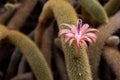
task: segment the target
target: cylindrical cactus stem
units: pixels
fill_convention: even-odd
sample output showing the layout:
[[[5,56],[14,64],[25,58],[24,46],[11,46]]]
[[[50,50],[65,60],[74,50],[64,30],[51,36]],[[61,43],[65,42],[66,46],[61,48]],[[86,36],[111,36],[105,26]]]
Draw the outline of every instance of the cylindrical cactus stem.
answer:
[[[108,15],[109,16],[113,15],[116,11],[120,9],[120,0],[109,0],[109,2],[105,4],[105,6],[104,7]]]
[[[76,58],[74,55],[75,51],[74,46],[70,46],[67,44],[62,43],[65,41],[63,41],[65,37],[63,35],[61,38],[63,50],[64,52],[66,64],[68,73],[70,80],[92,80],[90,69],[89,63],[88,60],[87,54],[85,50],[85,47],[84,49],[82,45],[82,49],[80,51],[80,57]],[[59,25],[63,23],[76,25],[77,23],[77,15],[72,6],[67,2],[63,0],[53,0],[49,1],[51,3],[49,3],[51,8],[53,11],[53,12],[58,24]],[[59,30],[65,29],[65,26],[59,26]],[[59,3],[61,4],[58,4]]]
[[[62,50],[62,46],[60,38],[56,38],[55,40],[54,38],[54,42],[55,46],[61,50]]]
[[[117,14],[116,12],[116,16],[115,14],[114,16],[110,18],[109,23],[108,23],[104,25],[99,26],[98,31],[99,29],[99,33],[97,35],[97,39],[96,44],[90,46],[88,52],[90,54],[88,54],[90,62],[92,72],[93,76],[93,80],[99,80],[98,77],[98,73],[97,75],[98,71],[99,63],[100,63],[101,53],[103,53],[102,50],[105,44],[107,39],[119,29],[120,28],[119,24],[120,26],[120,16],[119,18],[120,14],[120,10]]]
[[[83,21],[83,22],[87,22],[87,23],[91,24],[92,27],[99,27],[97,26],[101,23],[98,21],[90,14],[82,7],[81,10]]]
[[[7,37],[8,33],[8,30],[4,27],[6,26],[0,25],[0,40],[5,39],[3,38]]]
[[[13,29],[20,30],[23,25],[30,14],[34,8],[35,5],[37,4],[38,0],[31,0],[33,1],[29,0],[21,0],[21,3],[18,4],[17,2],[16,6],[19,6],[19,10],[18,8],[14,15],[11,19],[7,25],[7,26],[9,29]],[[12,6],[14,7],[16,5]],[[13,9],[14,9],[15,8],[13,8]]]
[[[41,47],[43,35],[46,29],[46,27],[47,29],[49,25],[50,27],[51,22],[53,22],[54,21],[53,14],[50,8],[48,8],[49,5],[47,1],[46,4],[43,9],[42,12],[39,17],[39,21],[37,25],[37,27],[35,31],[35,42],[40,49]]]
[[[103,57],[104,57],[107,63],[114,73],[116,77],[116,80],[120,80],[120,53],[117,49],[113,47],[107,47],[109,46],[105,47],[104,54],[103,52]]]
[[[80,0],[80,3],[83,8],[85,8],[85,10],[89,13],[98,21],[102,23],[104,23],[108,22],[108,19],[107,14],[104,9],[97,1],[98,0]]]
[[[15,11],[15,9],[11,10],[8,10],[2,13],[0,13],[0,24],[6,24],[7,21]]]
[[[33,76],[32,72],[27,72],[29,73],[20,74],[16,76],[9,80],[34,80],[34,76]]]
[[[11,31],[13,30],[9,31],[8,38],[9,41],[17,47],[19,48],[17,49],[21,49],[20,50],[23,54],[27,60],[31,68],[37,79],[38,80],[53,80],[50,70],[48,67],[48,66],[44,58],[44,57],[35,44],[29,39],[24,35],[22,33],[15,31]]]

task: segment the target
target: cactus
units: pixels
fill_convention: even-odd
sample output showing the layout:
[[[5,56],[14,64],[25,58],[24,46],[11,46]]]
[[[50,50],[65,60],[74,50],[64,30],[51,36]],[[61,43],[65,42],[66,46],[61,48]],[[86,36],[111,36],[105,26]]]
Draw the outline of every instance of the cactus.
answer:
[[[21,51],[20,53],[19,49],[16,48],[12,54],[11,59],[9,63],[8,68],[6,72],[6,79],[8,80],[14,76],[16,72],[16,70],[17,70],[19,65],[18,65],[22,56]],[[31,40],[33,40],[34,32],[35,31],[31,32],[28,36]]]
[[[8,38],[12,44],[13,44],[21,50],[21,51],[24,55],[32,69],[35,75],[38,80],[53,80],[49,69],[48,70],[48,66],[44,58],[44,57],[34,43],[25,36],[22,34],[18,32],[14,31],[10,31],[10,34],[9,32]]]
[[[34,76],[33,76],[32,72],[27,72],[29,73],[20,74],[16,76],[9,80],[34,80]]]
[[[5,6],[6,9],[9,10],[13,10],[21,6],[21,4],[19,3],[11,4],[13,3],[6,3]]]
[[[44,56],[42,54],[36,46],[30,39],[28,39],[24,34],[21,33],[16,31],[10,30],[10,31],[7,31],[8,34],[7,34],[7,38],[11,43],[14,44],[16,47],[18,47],[18,49],[20,49],[21,52],[23,53],[23,54],[27,60],[34,74],[34,73],[37,79],[37,80],[53,80],[52,76],[47,64],[44,58]],[[1,36],[1,39],[2,39],[2,35],[5,35],[5,34],[3,34],[4,32],[6,32],[7,29],[5,29],[5,27],[2,26],[0,26],[1,31],[3,31],[3,33],[1,33],[2,34]],[[3,38],[5,38],[4,36]]]
[[[7,37],[8,33],[8,31],[4,26],[0,24],[0,40],[1,40]]]
[[[83,8],[89,13],[97,20],[102,23],[107,23],[108,22],[108,18],[106,13],[103,7],[95,0],[80,0],[80,3]]]
[[[102,51],[103,48],[107,39],[114,33],[116,33],[114,32],[120,28],[119,24],[120,26],[120,16],[119,18],[120,14],[120,10],[117,14],[110,18],[109,23],[105,25],[102,25],[98,28],[99,32],[97,36],[98,37],[97,40],[96,44],[92,46],[90,46],[88,52],[91,68],[93,75],[93,79],[96,80],[98,80],[95,78],[99,77],[97,75],[99,64]]]
[[[74,48],[73,46],[71,47],[67,44],[68,45],[64,45],[63,40],[64,40],[64,36],[61,37],[61,38],[63,50],[64,51],[65,59],[67,67],[67,69],[70,80],[92,80],[90,69],[89,63],[88,60],[87,54],[85,50],[85,48],[82,48],[85,46],[82,46],[80,53],[80,57],[79,58],[75,58],[75,56],[73,55],[75,51],[73,48]],[[45,9],[48,8],[52,10],[50,11],[54,11],[53,12],[58,24],[59,25],[63,23],[72,24],[76,25],[77,17],[77,15],[74,10],[72,6],[67,2],[63,0],[51,0],[47,2],[44,7]],[[60,25],[59,28],[60,30],[66,28],[63,26],[61,27]],[[43,14],[47,12],[47,11],[42,10],[45,11],[40,14]],[[60,3],[62,4],[57,4]]]
[[[116,11],[117,13],[117,9],[118,11],[120,7],[120,0],[111,0],[107,3],[106,3],[104,7],[108,15],[109,16],[113,15]]]
[[[119,37],[115,35],[113,35],[109,37],[106,41],[106,45],[113,47],[118,46],[118,45],[120,42]]]
[[[47,6],[43,8],[41,15],[39,17],[39,22],[35,31],[35,42],[40,49],[41,47],[43,35],[47,27],[50,26],[51,22],[53,22],[53,17],[52,12],[49,8],[45,8],[48,6],[50,5],[48,4],[47,2],[45,6]]]
[[[20,3],[13,4],[13,6],[9,5],[7,5],[14,9],[15,6],[17,9],[17,5],[19,8],[15,13],[15,14],[12,19],[11,19],[7,25],[8,28],[13,29],[19,30],[23,25],[26,20],[32,11],[35,5],[37,4],[38,0],[31,0],[33,1],[29,0],[24,0]]]
[[[55,46],[61,50],[62,50],[62,46],[61,41],[59,38],[56,38],[54,41]]]
[[[120,80],[120,53],[116,48],[107,46],[107,48],[106,46],[103,54],[103,58],[104,57],[107,63],[110,67],[114,73],[116,77],[116,80]]]

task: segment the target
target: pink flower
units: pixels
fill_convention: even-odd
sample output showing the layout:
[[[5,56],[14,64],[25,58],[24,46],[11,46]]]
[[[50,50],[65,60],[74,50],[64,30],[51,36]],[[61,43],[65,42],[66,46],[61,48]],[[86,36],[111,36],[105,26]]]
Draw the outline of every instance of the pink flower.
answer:
[[[64,29],[59,31],[59,36],[64,35],[65,35],[65,38],[64,43],[67,43],[69,40],[69,44],[71,47],[71,44],[75,43],[73,44],[77,45],[78,49],[82,44],[86,47],[87,50],[88,46],[87,42],[91,44],[94,42],[96,42],[96,40],[97,36],[96,36],[95,32],[98,32],[98,30],[93,28],[89,28],[89,25],[88,24],[84,24],[82,27],[82,20],[80,19],[78,19],[78,23],[77,26],[68,24],[64,24],[66,23],[59,25],[62,26],[67,26],[68,28],[69,29]]]

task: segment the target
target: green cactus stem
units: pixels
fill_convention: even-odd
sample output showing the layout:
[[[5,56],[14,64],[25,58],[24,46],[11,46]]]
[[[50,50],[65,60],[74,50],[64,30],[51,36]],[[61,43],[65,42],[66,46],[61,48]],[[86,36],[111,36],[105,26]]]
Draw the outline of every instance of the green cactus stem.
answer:
[[[88,23],[93,27],[97,27],[95,28],[100,27],[98,25],[102,24],[98,21],[92,16],[91,17],[91,13],[90,15],[82,6],[81,10],[83,21]]]
[[[4,26],[0,24],[0,40],[1,40],[7,37],[8,33],[8,31]]]
[[[110,16],[112,15],[120,9],[120,0],[109,0],[109,2],[105,4],[105,6],[104,7],[109,17]]]
[[[107,13],[106,13],[104,9],[97,1],[98,0],[80,0],[80,3],[83,8],[89,13],[98,21],[102,23],[107,23],[108,21]]]
[[[83,47],[80,49],[80,57],[76,58],[74,55],[75,52],[74,47],[75,46],[71,46],[71,48],[68,44],[64,45],[63,40],[64,40],[64,36],[61,37],[61,38],[63,50],[64,52],[66,64],[68,73],[70,80],[92,80],[90,69],[90,68],[88,60],[87,53],[86,54],[85,48],[82,48],[85,46],[81,46]],[[77,23],[77,15],[73,8],[67,1],[61,0],[50,0],[49,2],[48,0],[48,4],[47,2],[44,7],[51,9],[53,12],[58,24],[59,25],[63,23],[72,24],[76,25]],[[60,30],[65,28],[65,26],[59,26],[59,28]],[[48,5],[50,6],[45,6]],[[61,4],[58,4],[59,3]]]
[[[9,31],[8,38],[12,44],[14,44],[19,50],[20,48],[20,50],[23,54],[27,60],[31,68],[37,79],[38,80],[53,80],[51,73],[45,60],[43,55],[42,54],[33,42],[24,35],[22,33],[15,31],[11,31],[13,30]]]
[[[27,60],[33,72],[34,73],[37,80],[53,80],[52,73],[51,75],[50,69],[49,69],[44,57],[35,44],[28,38],[23,34],[19,32],[11,30],[9,32],[5,27],[5,26],[0,25],[0,29],[1,33],[0,39],[3,39],[7,37],[7,39],[19,49],[20,49],[20,50],[23,54],[24,56]],[[7,36],[6,34],[7,32]]]
[[[20,51],[16,48],[13,53],[12,53],[10,62],[9,63],[8,68],[6,72],[6,80],[9,80],[15,75],[16,71],[17,70],[19,65],[18,65],[21,59],[22,55]],[[29,38],[33,40],[34,32],[35,31],[31,32],[28,36]]]

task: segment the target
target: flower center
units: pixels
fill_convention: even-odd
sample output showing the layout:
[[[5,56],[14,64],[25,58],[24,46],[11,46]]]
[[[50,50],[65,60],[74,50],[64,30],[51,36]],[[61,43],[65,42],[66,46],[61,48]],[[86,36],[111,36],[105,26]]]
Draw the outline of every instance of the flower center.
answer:
[[[81,27],[82,23],[82,20],[80,18],[78,21],[77,29],[77,33],[80,34]]]
[[[78,31],[76,31],[75,36],[77,39],[80,39],[82,34],[79,30],[79,34]]]

